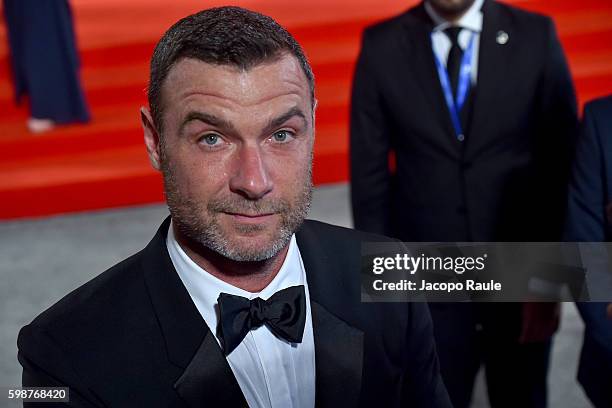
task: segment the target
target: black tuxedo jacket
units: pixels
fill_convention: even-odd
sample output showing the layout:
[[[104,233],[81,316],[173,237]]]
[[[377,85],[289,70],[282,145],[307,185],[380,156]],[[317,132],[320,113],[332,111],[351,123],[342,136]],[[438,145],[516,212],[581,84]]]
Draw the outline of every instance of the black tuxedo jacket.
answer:
[[[21,330],[18,341],[24,386],[70,386],[71,405],[87,407],[162,407],[245,406],[246,402],[235,378],[214,337],[196,308],[175,270],[167,252],[165,241],[169,222],[168,218],[145,249],[110,269],[68,295]],[[430,318],[426,305],[422,303],[368,304],[360,302],[361,243],[366,240],[383,242],[387,239],[307,220],[297,234],[297,240],[306,270],[310,294],[315,346],[317,406],[397,406],[446,407],[451,405],[439,374]]]
[[[456,139],[437,73],[430,37],[433,25],[422,4],[396,17],[366,29],[355,73],[351,109],[351,190],[355,228],[399,238],[404,241],[558,241],[561,235],[566,197],[566,186],[573,140],[577,122],[575,96],[568,68],[552,22],[549,18],[488,0],[484,0],[478,64],[478,76],[465,142]],[[395,153],[395,171],[389,171],[389,152]],[[502,45],[498,39],[505,31],[509,40]]]

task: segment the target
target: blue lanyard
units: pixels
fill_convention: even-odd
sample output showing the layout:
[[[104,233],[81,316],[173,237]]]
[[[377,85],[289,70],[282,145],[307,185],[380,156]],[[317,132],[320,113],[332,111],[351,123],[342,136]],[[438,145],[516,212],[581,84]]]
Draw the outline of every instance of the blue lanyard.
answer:
[[[459,141],[463,141],[465,137],[462,128],[459,113],[465,103],[471,81],[472,61],[474,36],[472,33],[468,46],[463,55],[460,66],[457,94],[456,101],[453,95],[447,70],[434,51],[435,60],[441,85],[443,89],[446,103],[450,113],[453,126],[455,130],[456,136]],[[432,40],[433,42],[433,33]]]

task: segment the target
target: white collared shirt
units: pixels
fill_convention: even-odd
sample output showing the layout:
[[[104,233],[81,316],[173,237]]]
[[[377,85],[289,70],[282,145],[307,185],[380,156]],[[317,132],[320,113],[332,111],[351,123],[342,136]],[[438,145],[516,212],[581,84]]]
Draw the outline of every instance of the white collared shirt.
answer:
[[[315,358],[314,341],[309,294],[305,271],[297,243],[294,235],[291,239],[286,257],[278,273],[269,285],[258,293],[252,293],[233,286],[213,276],[193,262],[184,251],[176,240],[171,223],[168,233],[166,244],[173,264],[195,305],[220,345],[216,330],[218,323],[217,297],[222,292],[251,299],[259,297],[265,300],[278,291],[292,286],[303,285],[305,289],[306,301],[306,320],[302,343],[290,343],[277,337],[264,325],[250,331],[239,345],[226,357],[230,367],[250,407],[314,407],[315,395]]]
[[[476,0],[468,10],[457,22],[452,24],[443,19],[433,8],[429,3],[429,1],[425,1],[425,9],[428,14],[434,23],[434,27],[432,37],[433,51],[440,61],[446,66],[447,62],[448,54],[452,45],[451,41],[444,32],[445,29],[452,26],[462,27],[458,37],[459,46],[465,51],[473,35],[473,49],[471,75],[471,81],[474,86],[477,82],[479,49],[480,39],[480,35],[482,31],[483,21],[482,6],[485,0]]]

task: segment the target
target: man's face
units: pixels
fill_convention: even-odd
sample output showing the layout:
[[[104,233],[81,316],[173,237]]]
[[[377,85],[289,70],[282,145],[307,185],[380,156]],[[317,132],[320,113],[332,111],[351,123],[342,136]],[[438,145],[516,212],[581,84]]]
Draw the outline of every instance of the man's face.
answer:
[[[194,59],[183,59],[172,68],[162,87],[163,113],[163,141],[154,149],[147,143],[151,158],[154,166],[158,158],[163,174],[168,205],[174,222],[182,234],[227,258],[237,261],[253,261],[269,259],[284,248],[305,217],[309,207],[312,189],[311,172],[314,135],[314,121],[309,86],[298,62],[293,56],[285,55],[279,59],[256,66],[247,71],[225,65],[213,65]]]
[[[427,0],[434,8],[437,11],[444,16],[445,15],[456,15],[461,14],[468,10],[470,6],[471,7],[475,0]]]

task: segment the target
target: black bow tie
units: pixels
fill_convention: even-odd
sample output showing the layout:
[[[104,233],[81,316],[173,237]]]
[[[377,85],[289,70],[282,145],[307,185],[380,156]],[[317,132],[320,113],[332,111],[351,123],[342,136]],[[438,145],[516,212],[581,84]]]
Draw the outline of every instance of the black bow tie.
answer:
[[[218,296],[218,303],[220,312],[219,335],[225,355],[229,355],[240,343],[251,329],[259,327],[265,324],[274,335],[293,343],[301,343],[303,334],[306,316],[306,303],[304,287],[300,285],[287,288],[276,293],[267,300],[257,298],[250,300],[243,297],[222,293]]]

